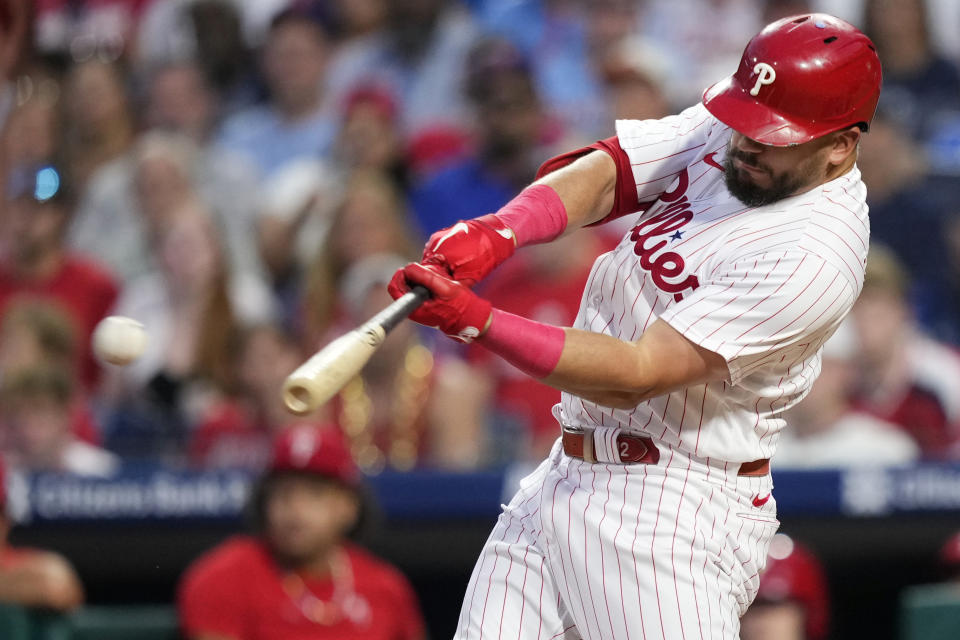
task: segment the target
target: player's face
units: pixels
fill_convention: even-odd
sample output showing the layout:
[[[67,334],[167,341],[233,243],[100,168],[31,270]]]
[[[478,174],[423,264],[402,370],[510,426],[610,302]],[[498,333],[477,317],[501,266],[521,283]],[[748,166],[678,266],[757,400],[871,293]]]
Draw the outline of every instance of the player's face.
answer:
[[[805,144],[788,147],[776,147],[759,143],[735,131],[731,138],[724,164],[726,186],[731,194],[746,205],[754,207],[764,206],[803,192],[823,182],[830,167],[829,161],[830,145],[827,139],[817,139]]]
[[[265,504],[266,534],[270,546],[281,559],[294,566],[309,564],[339,542],[356,520],[358,512],[358,500],[353,492],[332,482],[310,476],[290,475],[274,478],[271,482]]]

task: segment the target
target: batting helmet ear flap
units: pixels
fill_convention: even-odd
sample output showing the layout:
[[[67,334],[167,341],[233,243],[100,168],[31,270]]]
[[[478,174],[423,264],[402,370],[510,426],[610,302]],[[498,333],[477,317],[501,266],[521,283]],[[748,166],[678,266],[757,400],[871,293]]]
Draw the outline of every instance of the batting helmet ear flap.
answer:
[[[785,18],[768,25],[747,44],[736,72],[707,89],[703,95],[703,104],[718,120],[757,142],[775,146],[797,145],[862,122],[868,127],[878,103],[882,79],[880,61],[874,46],[868,37],[847,22],[825,14],[808,14]]]

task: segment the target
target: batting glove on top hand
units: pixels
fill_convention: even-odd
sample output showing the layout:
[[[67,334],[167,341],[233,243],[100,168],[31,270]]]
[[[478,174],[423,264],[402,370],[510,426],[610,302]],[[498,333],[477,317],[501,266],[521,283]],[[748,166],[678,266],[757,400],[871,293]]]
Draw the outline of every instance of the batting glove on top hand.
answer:
[[[472,287],[513,254],[515,250],[515,237],[513,231],[494,215],[487,215],[471,220],[458,222],[454,225],[436,232],[430,236],[423,253],[422,264],[439,266],[455,280]]]
[[[492,306],[490,302],[479,297],[470,290],[465,284],[452,280],[440,271],[439,267],[412,263],[396,272],[388,286],[389,293],[395,300],[410,290],[410,284],[419,284],[431,291],[431,297],[410,315],[411,319],[421,324],[439,329],[449,337],[467,344],[479,336],[486,330],[492,314]]]

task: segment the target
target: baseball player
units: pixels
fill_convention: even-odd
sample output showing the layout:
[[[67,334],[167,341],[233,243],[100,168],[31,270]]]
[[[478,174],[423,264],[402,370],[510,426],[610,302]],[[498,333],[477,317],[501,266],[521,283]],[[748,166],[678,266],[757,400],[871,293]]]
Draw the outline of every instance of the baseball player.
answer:
[[[438,231],[429,240],[421,263],[407,265],[389,285],[395,298],[415,282],[426,286],[433,295],[412,317],[463,341],[474,340],[519,368],[564,392],[554,412],[563,432],[547,460],[522,481],[517,495],[504,509],[474,569],[461,614],[456,638],[585,639],[737,638],[740,618],[755,596],[770,540],[778,526],[768,465],[784,425],[782,413],[801,400],[818,374],[820,348],[849,310],[861,287],[868,242],[866,191],[855,164],[858,142],[874,114],[881,83],[880,61],[870,40],[848,23],[824,14],[807,14],[773,22],[748,43],[737,72],[705,90],[702,103],[662,120],[616,122],[617,136],[546,162],[539,179],[498,212]],[[635,224],[614,250],[596,259],[573,328],[552,327],[497,310],[468,288],[520,247],[623,215],[632,215]]]

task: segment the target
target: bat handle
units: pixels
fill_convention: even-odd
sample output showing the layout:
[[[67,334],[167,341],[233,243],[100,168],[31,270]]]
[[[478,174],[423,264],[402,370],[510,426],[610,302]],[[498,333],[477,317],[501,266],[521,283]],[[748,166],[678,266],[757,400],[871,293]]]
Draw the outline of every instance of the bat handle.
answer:
[[[366,324],[381,326],[385,333],[389,333],[392,329],[415,310],[430,297],[429,291],[421,285],[414,285],[411,290],[395,301],[395,306],[388,307],[371,318]]]

